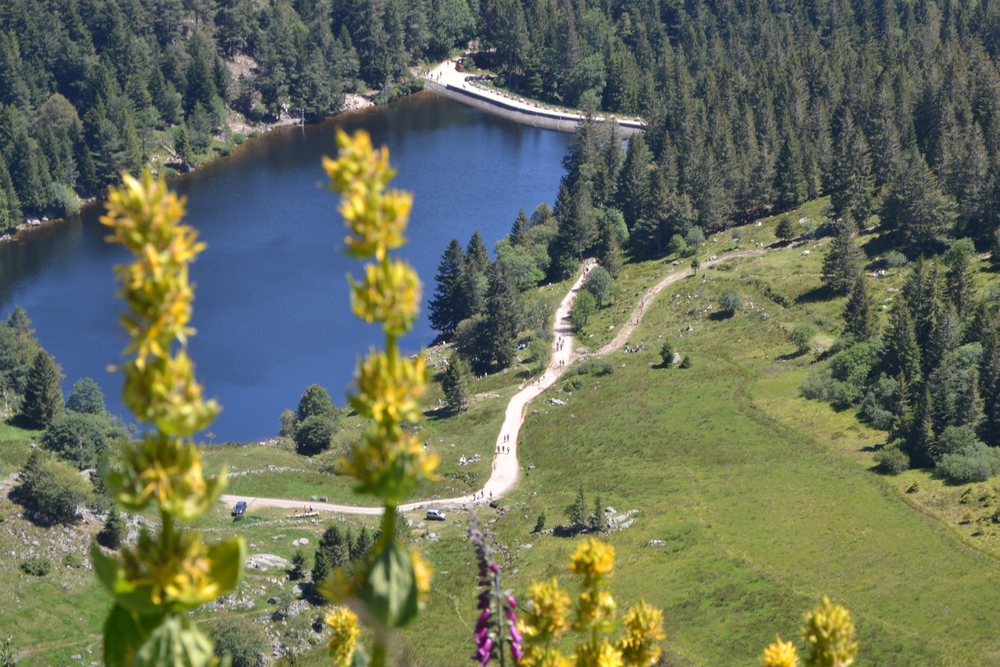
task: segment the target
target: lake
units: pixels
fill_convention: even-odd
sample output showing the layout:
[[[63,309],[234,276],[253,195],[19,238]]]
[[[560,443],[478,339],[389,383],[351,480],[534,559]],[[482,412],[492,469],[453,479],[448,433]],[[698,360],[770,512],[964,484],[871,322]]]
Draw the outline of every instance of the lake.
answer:
[[[434,340],[426,312],[440,256],[449,240],[457,237],[464,248],[474,230],[479,229],[489,249],[508,232],[522,205],[528,214],[541,202],[553,203],[571,135],[519,125],[424,91],[386,106],[338,116],[319,125],[285,128],[248,142],[231,156],[171,182],[171,187],[188,196],[188,218],[208,246],[191,269],[197,285],[193,325],[198,331],[188,345],[207,395],[216,397],[224,409],[211,428],[219,441],[251,441],[275,436],[283,409],[295,409],[302,392],[313,382],[327,387],[336,405],[343,406],[358,355],[383,341],[381,329],[350,315],[347,274],[361,275],[362,264],[341,253],[346,230],[337,211],[338,196],[326,190],[321,156],[336,154],[335,130],[367,129],[376,145],[386,144],[399,174],[392,185],[415,193],[407,246],[396,252],[416,267],[424,284],[424,308],[412,332],[401,341],[403,348],[414,352]],[[109,411],[131,420],[120,400],[120,375],[108,373],[106,367],[119,361],[126,341],[118,323],[112,265],[130,259],[126,250],[103,242],[107,231],[97,220],[104,207],[92,207],[73,219],[30,232],[24,242],[0,244],[0,312],[5,318],[16,304],[25,307],[42,344],[63,368],[66,394],[80,377],[92,377],[104,390]]]

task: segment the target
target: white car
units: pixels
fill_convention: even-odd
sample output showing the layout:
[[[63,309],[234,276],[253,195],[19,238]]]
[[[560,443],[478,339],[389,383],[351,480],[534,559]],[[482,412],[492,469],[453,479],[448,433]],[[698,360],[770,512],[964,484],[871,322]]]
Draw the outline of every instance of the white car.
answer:
[[[426,520],[432,520],[445,521],[446,517],[445,513],[434,509],[429,509],[426,514]]]

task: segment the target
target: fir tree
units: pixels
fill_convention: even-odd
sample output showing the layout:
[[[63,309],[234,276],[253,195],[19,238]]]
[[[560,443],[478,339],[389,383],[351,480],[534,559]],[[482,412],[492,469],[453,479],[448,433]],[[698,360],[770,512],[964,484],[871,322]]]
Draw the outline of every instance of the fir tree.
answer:
[[[934,453],[936,438],[933,427],[934,423],[934,408],[933,399],[929,387],[925,387],[924,391],[918,404],[914,415],[913,430],[909,442],[909,451],[911,463],[914,467],[931,467],[934,463]]]
[[[981,396],[979,388],[980,382],[978,369],[974,367],[969,371],[968,379],[959,396],[956,405],[955,423],[959,426],[967,426],[978,433],[984,421],[984,402]]]
[[[469,401],[468,378],[468,369],[462,357],[458,354],[450,356],[442,381],[442,387],[451,410],[457,413],[467,410]]]
[[[793,131],[789,130],[784,135],[778,159],[775,186],[778,206],[782,209],[794,209],[807,200],[807,185],[803,169],[802,153],[800,144]]]
[[[318,548],[315,553],[314,560],[314,564],[311,575],[312,583],[317,584],[327,578],[333,569],[330,561],[330,557],[327,551],[322,548]]]
[[[573,503],[567,507],[566,512],[571,527],[577,532],[585,530],[588,526],[588,509],[585,492],[583,486],[581,485]]]
[[[601,497],[599,495],[595,498],[594,511],[592,517],[591,528],[592,532],[601,533],[607,533],[609,528],[607,516],[602,507]]]
[[[362,526],[357,537],[351,545],[351,561],[357,561],[368,555],[373,545],[373,541],[371,535],[366,526]]]
[[[947,267],[945,277],[947,293],[959,315],[963,314],[973,296],[971,268],[971,261],[975,254],[975,249],[971,239],[964,239],[954,242],[944,257],[944,263]]]
[[[175,142],[175,150],[178,157],[182,163],[189,163],[193,157],[193,153],[186,126],[182,125],[177,130]]]
[[[835,234],[829,251],[823,261],[823,274],[822,281],[829,289],[839,294],[847,294],[863,271],[864,261],[864,253],[857,245],[855,240],[858,232],[857,224],[849,217],[840,219],[834,224]]]
[[[600,263],[612,278],[617,278],[621,272],[623,265],[623,259],[618,240],[617,234],[611,225],[607,225],[602,236],[602,252],[600,258]]]
[[[874,209],[875,196],[874,181],[868,143],[860,127],[852,126],[845,133],[835,161],[833,191],[831,195],[831,203],[836,217],[849,217],[862,225],[866,224]]]
[[[785,241],[792,239],[796,236],[794,225],[789,215],[785,214],[780,218],[775,230],[775,236],[779,239]]]
[[[527,234],[531,228],[531,221],[526,217],[523,206],[521,207],[513,225],[509,236],[511,245],[516,246],[525,242]]]
[[[843,316],[845,320],[844,334],[852,335],[856,341],[866,341],[878,334],[878,321],[873,298],[863,276],[858,276],[855,281],[848,296]]]
[[[651,182],[650,177],[651,157],[642,134],[635,134],[630,139],[623,166],[620,173],[617,191],[617,208],[621,210],[629,230],[633,228],[643,213],[650,195]]]
[[[43,429],[56,417],[63,413],[64,401],[61,386],[62,376],[59,368],[51,357],[43,350],[39,350],[35,356],[28,374],[21,414],[27,426],[34,429]]]
[[[97,536],[98,543],[109,549],[118,549],[127,534],[127,526],[125,521],[118,509],[112,504],[108,512],[107,518],[103,527]]]
[[[501,263],[495,263],[490,274],[484,334],[485,342],[485,350],[492,361],[491,365],[497,369],[507,368],[512,364],[516,356],[516,338],[521,329],[522,319],[522,312],[516,287]]]
[[[905,298],[898,298],[890,315],[889,326],[884,338],[884,350],[882,358],[882,368],[889,377],[902,376],[909,384],[919,384],[921,376],[921,351],[917,342],[915,330]]]
[[[990,331],[990,324],[992,317],[990,313],[988,304],[984,301],[975,301],[972,305],[968,307],[969,313],[963,330],[962,345],[974,342],[985,344]]]
[[[298,580],[304,578],[307,562],[307,558],[301,549],[297,549],[291,559],[292,568],[289,572],[289,580]]]
[[[438,266],[438,273],[435,279],[436,285],[434,296],[429,303],[430,321],[433,328],[447,334],[453,332],[463,314],[462,309],[460,290],[460,280],[464,256],[463,252],[457,239],[452,239],[442,255],[442,259]]]

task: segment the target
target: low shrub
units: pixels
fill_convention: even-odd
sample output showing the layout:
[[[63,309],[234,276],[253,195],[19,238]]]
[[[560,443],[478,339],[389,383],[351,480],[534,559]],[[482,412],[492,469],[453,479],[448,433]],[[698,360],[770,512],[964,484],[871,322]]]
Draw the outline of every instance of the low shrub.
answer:
[[[795,344],[798,351],[803,354],[809,351],[811,341],[816,334],[816,330],[809,324],[798,324],[793,330],[790,337],[793,344]]]
[[[612,374],[614,370],[612,362],[606,359],[591,359],[573,366],[564,374],[567,378],[579,375],[587,375],[602,376]]]
[[[1000,450],[989,447],[981,442],[965,447],[956,453],[943,455],[937,465],[935,470],[954,483],[983,482],[1000,472]]]
[[[719,299],[719,307],[723,312],[731,315],[739,309],[742,304],[742,297],[739,292],[733,289],[726,289],[721,295]]]
[[[897,250],[893,250],[887,254],[885,261],[890,268],[899,268],[905,266],[908,262],[907,257]]]
[[[63,566],[75,569],[79,569],[83,567],[84,562],[82,557],[75,553],[67,553],[62,560]]]
[[[39,577],[48,575],[51,570],[51,563],[45,558],[34,557],[22,561],[19,566],[22,571],[26,574]]]
[[[270,652],[270,645],[265,630],[250,619],[237,614],[222,613],[208,629],[208,634],[215,644],[215,652],[219,657],[232,656],[232,667],[255,667],[258,663],[258,654]]]
[[[684,369],[691,368],[693,362],[692,361],[690,355],[685,355],[679,365],[679,368]]]
[[[887,446],[875,453],[874,459],[880,470],[887,474],[893,475],[897,475],[910,468],[910,461],[909,456],[894,443]]]

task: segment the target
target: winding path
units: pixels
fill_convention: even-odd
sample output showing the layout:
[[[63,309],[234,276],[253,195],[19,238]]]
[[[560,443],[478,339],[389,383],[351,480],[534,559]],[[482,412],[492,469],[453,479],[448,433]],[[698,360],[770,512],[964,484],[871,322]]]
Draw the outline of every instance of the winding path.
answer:
[[[496,445],[510,448],[508,454],[495,454],[491,476],[482,489],[474,494],[454,498],[423,500],[400,505],[399,511],[409,511],[441,505],[467,505],[471,503],[484,503],[502,496],[512,489],[519,479],[519,466],[517,456],[518,433],[523,423],[526,405],[556,382],[574,358],[572,331],[569,322],[569,311],[587,273],[595,264],[594,260],[587,260],[581,268],[580,274],[556,311],[554,324],[553,354],[549,365],[541,378],[525,386],[509,401],[501,431],[497,437]],[[292,500],[232,495],[221,495],[220,500],[228,504],[244,501],[250,506],[266,506],[296,509],[304,504],[302,500]],[[358,515],[381,515],[382,507],[366,507],[319,502],[306,502],[313,510]],[[637,303],[627,324],[623,325],[613,340],[594,354],[598,356],[607,354],[622,346],[634,330],[636,320],[641,321],[640,307]],[[656,295],[666,286],[692,275],[685,268],[668,275],[646,292],[642,297],[643,311],[651,305]],[[730,259],[764,253],[763,249],[725,255],[704,263],[703,268]]]

